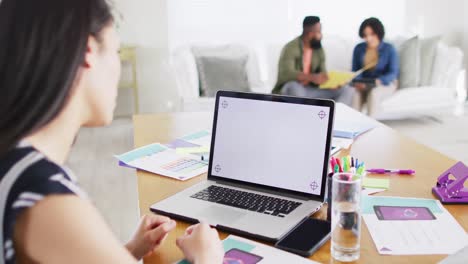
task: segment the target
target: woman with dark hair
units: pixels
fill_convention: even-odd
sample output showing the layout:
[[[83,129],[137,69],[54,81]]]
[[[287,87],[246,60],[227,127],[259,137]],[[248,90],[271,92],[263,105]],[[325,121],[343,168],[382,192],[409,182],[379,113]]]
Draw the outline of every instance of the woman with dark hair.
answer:
[[[0,263],[134,263],[157,248],[177,223],[166,217],[151,215],[144,216],[135,235],[125,247],[121,245],[78,185],[71,171],[63,166],[80,126],[102,126],[111,122],[117,93],[117,86],[120,74],[119,41],[113,26],[113,19],[110,8],[105,0],[1,0],[0,5],[0,226]],[[195,263],[221,263],[224,254],[216,230],[201,224],[190,227],[185,234],[177,239],[177,245],[183,252],[188,260]]]
[[[370,116],[376,116],[379,111],[379,106],[382,100],[388,97],[396,91],[397,87],[397,80],[399,73],[399,62],[398,55],[394,47],[390,43],[384,42],[385,30],[383,25],[379,19],[371,17],[363,21],[359,29],[359,35],[364,41],[356,46],[354,50],[352,64],[352,69],[354,72],[363,68],[367,69],[353,80],[353,85],[357,92],[353,101],[353,107],[361,112],[364,104],[367,104],[367,111]]]

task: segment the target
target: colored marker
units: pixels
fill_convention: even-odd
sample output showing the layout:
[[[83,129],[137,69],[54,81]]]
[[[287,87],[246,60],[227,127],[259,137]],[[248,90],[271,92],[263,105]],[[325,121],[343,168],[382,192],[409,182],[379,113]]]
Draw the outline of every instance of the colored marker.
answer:
[[[336,164],[336,162],[334,157],[331,157],[330,162],[331,167],[333,170]]]
[[[339,166],[339,172],[343,172],[343,168],[339,158],[336,158],[337,165]]]
[[[344,172],[349,172],[349,165],[348,160],[345,156],[343,164],[344,168],[343,167]]]
[[[377,174],[398,174],[407,175],[411,175],[415,173],[415,170],[407,169],[370,169],[366,172]]]
[[[364,168],[365,168],[363,165],[359,167],[357,171],[357,174],[362,176],[363,172],[364,172]]]

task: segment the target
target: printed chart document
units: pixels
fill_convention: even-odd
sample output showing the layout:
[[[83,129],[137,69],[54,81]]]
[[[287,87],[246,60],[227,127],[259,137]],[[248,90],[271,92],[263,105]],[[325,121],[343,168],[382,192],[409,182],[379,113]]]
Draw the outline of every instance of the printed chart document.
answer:
[[[157,143],[145,146],[120,155],[116,156],[119,160],[128,166],[146,171],[181,180],[186,180],[207,172],[207,163],[200,160],[199,157],[188,155],[182,155],[177,153],[176,150],[169,148],[161,144]]]
[[[362,205],[363,218],[367,226],[379,253],[383,255],[412,255],[435,254],[452,254],[468,245],[468,237],[465,231],[452,216],[442,205],[438,200],[395,197],[385,197],[365,196]]]
[[[181,139],[196,145],[201,146],[210,146],[211,142],[211,133],[207,130],[201,130],[203,131],[196,132],[192,134],[187,135],[181,138]]]
[[[458,264],[465,263],[468,258],[468,246],[467,246],[454,254],[449,256],[440,262],[438,263],[441,264]]]
[[[164,145],[156,143],[141,147],[123,154],[115,156],[119,161],[122,166],[140,169],[146,171],[181,180],[187,180],[207,172],[208,166],[207,161],[202,160],[202,155],[209,152],[209,145],[211,141],[211,134],[206,129],[174,140]]]
[[[223,241],[223,245],[225,253],[223,264],[254,264],[258,263],[273,264],[293,264],[308,264],[319,263],[308,259],[262,244],[236,236],[230,235]],[[187,260],[183,260],[176,263],[180,264],[189,264]]]

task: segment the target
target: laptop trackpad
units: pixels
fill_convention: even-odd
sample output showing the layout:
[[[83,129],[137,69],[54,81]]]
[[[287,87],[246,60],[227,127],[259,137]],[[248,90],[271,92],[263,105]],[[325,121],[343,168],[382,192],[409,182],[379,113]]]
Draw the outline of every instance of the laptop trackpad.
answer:
[[[199,221],[208,223],[212,225],[219,224],[224,224],[233,223],[237,221],[246,214],[246,213],[235,211],[237,210],[222,207],[220,206],[210,206],[201,211]]]

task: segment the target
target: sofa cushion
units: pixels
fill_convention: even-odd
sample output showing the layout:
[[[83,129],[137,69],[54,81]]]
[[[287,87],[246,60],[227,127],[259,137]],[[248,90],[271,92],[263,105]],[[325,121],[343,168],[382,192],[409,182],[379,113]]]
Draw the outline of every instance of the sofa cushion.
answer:
[[[238,54],[235,56],[219,56],[215,54],[202,54],[198,51],[194,51],[200,80],[200,96],[211,97],[215,96],[218,90],[222,90],[241,91],[245,92],[249,91],[249,86],[246,67],[248,56],[247,54]]]
[[[414,87],[418,86],[419,82],[420,72],[420,43],[418,35],[407,40],[401,44],[399,48],[400,66],[400,70],[399,87],[402,88]]]
[[[463,60],[463,52],[459,48],[455,47],[450,47],[445,44],[441,42],[437,46],[436,53],[433,65],[431,77],[431,85],[437,87],[448,87],[452,84],[449,83],[450,77],[452,73],[457,71],[462,68]]]
[[[428,110],[433,109],[439,107],[444,107],[453,105],[455,101],[454,95],[446,89],[442,87],[415,87],[399,90],[391,97],[385,100],[382,104],[382,108],[383,112],[410,112],[417,109],[423,110],[424,109]]]
[[[188,98],[193,98],[199,97],[199,80],[195,58],[190,48],[188,47],[180,47],[173,52],[171,59],[171,63],[172,69],[176,77],[175,79],[178,88],[178,92],[181,97]]]
[[[440,36],[430,38],[422,39],[420,41],[420,51],[421,55],[420,60],[421,60],[420,65],[420,71],[419,86],[427,86],[431,84],[431,77],[434,63],[436,55],[436,51],[438,44],[440,41]]]

